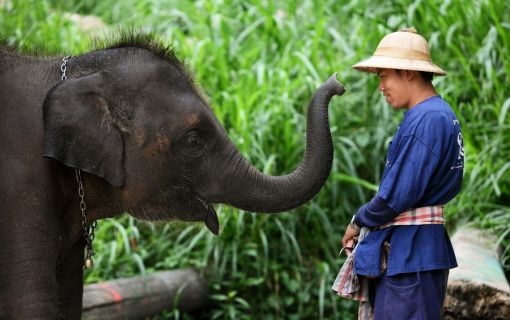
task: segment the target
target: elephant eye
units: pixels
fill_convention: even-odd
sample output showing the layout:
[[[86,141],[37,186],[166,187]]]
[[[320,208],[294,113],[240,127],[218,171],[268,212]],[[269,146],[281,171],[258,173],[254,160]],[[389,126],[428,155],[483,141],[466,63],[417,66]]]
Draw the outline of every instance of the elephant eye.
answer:
[[[194,149],[200,149],[204,146],[204,142],[203,141],[197,132],[192,132],[187,136],[186,141],[188,146]]]

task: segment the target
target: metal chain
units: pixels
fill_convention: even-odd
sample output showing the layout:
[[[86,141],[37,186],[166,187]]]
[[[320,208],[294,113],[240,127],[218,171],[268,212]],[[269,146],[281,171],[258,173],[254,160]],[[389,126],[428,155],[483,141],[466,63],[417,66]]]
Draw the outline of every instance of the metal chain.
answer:
[[[61,79],[62,81],[67,79],[66,70],[67,72],[67,64],[68,60],[73,56],[67,56],[63,58],[62,63],[60,69],[62,74]]]
[[[86,204],[84,199],[85,195],[83,186],[83,182],[81,172],[78,168],[75,168],[75,174],[78,185],[78,192],[80,199],[81,220],[82,224],[83,234],[86,244],[85,253],[85,267],[89,268],[93,266],[93,261],[92,257],[96,254],[95,253],[92,246],[93,241],[95,237],[95,230],[97,226],[97,221],[94,221],[90,224],[88,224],[86,214]],[[63,81],[67,79],[67,63],[71,56],[67,56],[63,58],[60,68],[62,74],[60,79]]]
[[[84,200],[85,195],[83,185],[83,181],[81,175],[81,171],[75,167],[75,174],[78,185],[78,192],[80,199],[80,203],[81,217],[83,232],[83,236],[86,242],[85,262],[85,266],[88,268],[92,267],[93,263],[93,259],[92,258],[95,254],[92,245],[93,241],[95,237],[95,230],[97,226],[97,221],[94,221],[90,224],[87,223],[86,210],[86,204]]]

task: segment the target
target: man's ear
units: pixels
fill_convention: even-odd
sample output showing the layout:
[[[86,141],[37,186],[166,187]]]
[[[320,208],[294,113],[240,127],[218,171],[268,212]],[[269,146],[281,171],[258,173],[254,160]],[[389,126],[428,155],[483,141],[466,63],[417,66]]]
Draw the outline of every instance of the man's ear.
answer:
[[[116,123],[114,108],[107,100],[107,87],[102,72],[75,79],[69,79],[61,82],[51,89],[44,102],[44,157],[53,158],[67,166],[77,168],[89,173],[105,178],[112,185],[118,187],[124,183],[125,175],[123,164],[124,150],[124,141]]]
[[[411,70],[404,70],[404,76],[406,80],[410,81],[417,77],[418,75],[417,76],[417,71]]]

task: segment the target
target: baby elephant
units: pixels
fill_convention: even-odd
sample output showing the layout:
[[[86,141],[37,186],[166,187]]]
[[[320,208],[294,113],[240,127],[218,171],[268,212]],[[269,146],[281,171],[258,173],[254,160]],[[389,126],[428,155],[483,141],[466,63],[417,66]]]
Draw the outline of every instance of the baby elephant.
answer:
[[[78,56],[49,58],[24,55],[9,46],[0,46],[0,143],[2,147],[0,159],[0,319],[31,319],[38,318],[79,319],[81,314],[84,262],[91,264],[94,222],[99,219],[116,216],[126,211],[136,217],[148,220],[167,220],[202,221],[216,235],[220,229],[212,203],[224,203],[247,211],[270,213],[281,212],[296,208],[310,199],[320,190],[330,172],[333,154],[327,109],[331,96],[343,94],[344,88],[333,76],[318,88],[308,108],[307,123],[307,143],[304,159],[294,171],[284,176],[268,176],[255,169],[237,150],[181,63],[170,50],[158,44],[149,36],[142,34],[125,36],[105,47]]]

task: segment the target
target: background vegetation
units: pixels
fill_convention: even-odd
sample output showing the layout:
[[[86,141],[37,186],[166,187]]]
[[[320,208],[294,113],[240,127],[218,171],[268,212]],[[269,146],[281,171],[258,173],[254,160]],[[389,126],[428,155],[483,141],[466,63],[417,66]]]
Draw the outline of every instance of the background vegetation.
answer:
[[[449,230],[466,223],[480,224],[495,233],[504,252],[502,263],[510,269],[510,114],[509,82],[510,74],[510,2],[502,0],[367,1],[305,0],[301,1],[241,0],[159,0],[115,1],[99,0],[42,1],[14,0],[1,2],[0,25],[5,38],[23,47],[58,55],[77,54],[90,48],[90,38],[97,34],[68,12],[99,17],[108,27],[98,33],[110,34],[120,27],[153,31],[166,43],[172,43],[178,55],[185,60],[208,97],[213,109],[241,151],[260,169],[278,176],[292,170],[299,162],[304,151],[305,113],[307,104],[317,86],[335,72],[347,88],[346,94],[330,103],[330,112],[335,148],[333,171],[325,186],[313,201],[291,213],[270,216],[253,214],[222,206],[218,207],[222,233],[215,238],[200,224],[151,224],[135,221],[128,216],[100,222],[95,245],[98,252],[97,267],[86,273],[86,282],[147,273],[157,270],[197,266],[210,283],[216,305],[199,316],[215,319],[354,319],[356,305],[334,295],[330,288],[343,260],[338,254],[342,234],[349,217],[374,194],[382,171],[387,144],[403,114],[391,111],[381,98],[375,77],[351,71],[351,65],[370,55],[378,42],[386,34],[406,26],[415,26],[429,41],[435,62],[449,72],[448,77],[434,79],[437,89],[455,110],[463,127],[466,156],[464,191],[448,206]],[[160,318],[173,319],[188,318],[170,309]]]

